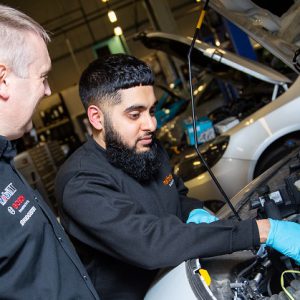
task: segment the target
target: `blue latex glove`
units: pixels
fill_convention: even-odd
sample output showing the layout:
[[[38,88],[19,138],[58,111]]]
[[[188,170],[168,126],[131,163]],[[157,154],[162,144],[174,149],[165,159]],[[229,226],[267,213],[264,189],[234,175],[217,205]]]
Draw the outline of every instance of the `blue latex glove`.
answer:
[[[269,219],[271,225],[269,234],[266,243],[266,245],[293,259],[299,264],[300,262],[300,224],[298,224],[293,222],[277,220]]]
[[[207,211],[203,209],[195,209],[191,211],[187,220],[186,223],[194,223],[198,224],[203,223],[210,223],[218,220],[218,218],[216,216],[212,215]]]

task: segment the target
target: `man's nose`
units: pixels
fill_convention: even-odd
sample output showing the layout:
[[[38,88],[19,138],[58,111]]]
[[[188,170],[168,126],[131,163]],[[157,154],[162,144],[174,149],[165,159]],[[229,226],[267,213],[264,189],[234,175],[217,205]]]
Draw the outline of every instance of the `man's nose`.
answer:
[[[145,130],[153,132],[155,131],[157,126],[157,122],[155,116],[153,115],[149,115],[145,116],[145,117],[143,121],[142,128],[144,130]]]

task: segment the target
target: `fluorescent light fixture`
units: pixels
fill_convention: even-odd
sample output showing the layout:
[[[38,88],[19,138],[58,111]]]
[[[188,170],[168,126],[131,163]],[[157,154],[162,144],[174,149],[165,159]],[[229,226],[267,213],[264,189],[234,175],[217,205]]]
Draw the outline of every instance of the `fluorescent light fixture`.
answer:
[[[111,23],[113,23],[117,21],[117,17],[114,11],[113,10],[109,10],[111,11],[108,11],[108,17]]]
[[[119,26],[118,26],[114,28],[114,34],[117,36],[119,36],[123,34],[122,28]]]

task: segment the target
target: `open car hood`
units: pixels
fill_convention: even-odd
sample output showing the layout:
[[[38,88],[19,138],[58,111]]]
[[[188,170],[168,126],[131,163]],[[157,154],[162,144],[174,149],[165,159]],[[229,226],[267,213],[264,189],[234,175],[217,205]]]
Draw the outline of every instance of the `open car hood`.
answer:
[[[182,300],[224,300],[243,299],[247,300],[254,299],[288,299],[287,295],[283,291],[283,284],[280,278],[284,271],[288,270],[297,272],[298,268],[294,261],[273,250],[267,249],[264,244],[259,248],[235,252],[231,254],[216,256],[208,258],[198,258],[185,261],[175,268],[167,269],[165,273],[161,272],[160,275],[150,288],[144,299],[149,300],[163,299]],[[239,192],[231,201],[242,220],[251,219],[274,218],[274,210],[278,213],[280,218],[300,224],[299,203],[300,193],[298,189],[300,156],[298,148],[267,170]],[[286,287],[293,299],[299,299],[300,289],[300,275],[296,275],[285,281]],[[219,219],[229,219],[236,220],[235,215],[226,203],[217,214]],[[273,203],[271,211],[265,208],[265,197],[272,199]]]
[[[225,66],[227,66],[252,76],[266,82],[277,85],[284,85],[291,82],[290,79],[273,69],[258,62],[247,59],[231,52],[206,43],[202,41],[197,40],[195,44],[192,56],[193,63],[197,64],[203,67],[209,67],[217,71]],[[136,39],[141,41],[147,48],[159,50],[186,61],[187,59],[187,55],[192,39],[188,37],[183,37],[178,35],[160,32],[151,32],[147,33],[143,32],[138,35]]]
[[[227,19],[232,22],[274,55],[299,74],[300,72],[300,2],[291,0],[281,1],[268,1],[232,0],[210,0],[209,6]]]

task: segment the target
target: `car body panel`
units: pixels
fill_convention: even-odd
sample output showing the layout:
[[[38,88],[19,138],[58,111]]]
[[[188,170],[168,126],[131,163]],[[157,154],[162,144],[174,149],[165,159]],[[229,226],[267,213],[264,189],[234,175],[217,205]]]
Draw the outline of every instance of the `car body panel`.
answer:
[[[186,108],[188,104],[188,100],[184,96],[177,93],[175,91],[168,87],[160,85],[154,85],[154,89],[156,97],[158,98],[157,93],[162,93],[158,100],[156,107],[155,113],[155,117],[157,121],[157,130],[163,126],[169,122],[173,119]],[[179,80],[174,83],[174,88],[182,82]]]
[[[283,85],[291,82],[289,78],[275,70],[258,62],[247,59],[229,51],[206,43],[200,40],[196,40],[193,52],[196,56],[192,56],[193,62],[201,64],[225,65],[242,72],[269,83]],[[191,37],[184,37],[173,34],[158,32],[150,32],[138,35],[138,39],[140,39],[146,47],[163,51],[171,55],[174,55],[186,61],[187,54],[191,43]]]
[[[266,105],[255,113],[250,116],[225,133],[230,136],[230,146],[226,150],[223,157],[228,158],[253,160],[257,160],[262,152],[274,141],[288,133],[300,130],[300,121],[299,117],[300,103],[300,96],[299,92],[300,88],[300,76],[289,90],[283,94],[276,100]],[[254,134],[256,138],[252,138]]]
[[[227,148],[222,157],[212,168],[213,172],[228,196],[231,197],[252,180],[256,165],[258,160],[262,154],[269,146],[280,138],[294,132],[300,131],[300,119],[299,115],[300,107],[300,77],[298,77],[294,84],[283,94],[276,100],[271,102],[247,118],[224,134],[231,136]],[[185,182],[191,196],[204,200],[217,199],[224,199],[221,195],[208,172],[204,172],[195,178]],[[190,153],[194,153],[194,149],[190,148]]]
[[[299,1],[296,2],[287,9],[285,13],[280,16],[274,14],[269,10],[263,8],[248,0],[210,0],[209,6],[239,27],[252,38],[295,71],[299,73],[299,57],[294,57],[299,47],[299,32],[300,28],[299,23],[300,5]],[[271,1],[269,5],[273,5]],[[281,6],[285,6],[283,2]]]
[[[157,129],[161,128],[164,125],[168,122],[172,120],[182,109],[186,104],[186,100],[185,99],[181,99],[169,106],[171,107],[167,108],[169,109],[163,108],[155,112],[155,117],[157,121]]]
[[[286,202],[278,205],[283,218],[300,223],[299,208],[299,189],[295,189],[294,185],[299,178],[299,162],[299,149],[295,150],[292,155],[288,155],[247,185],[251,179],[257,160],[266,148],[281,136],[300,130],[300,92],[300,76],[289,89],[277,99],[259,110],[244,120],[238,125],[226,132],[230,137],[227,149],[222,157],[212,169],[223,187],[230,197],[235,196],[230,200],[242,219],[255,218],[265,218],[263,206],[259,209],[250,209],[251,196],[259,199],[260,192],[256,189],[267,184],[271,191],[279,191]],[[292,60],[297,47],[283,39],[283,32],[288,32],[288,25],[294,23],[298,28],[300,18],[295,17],[299,10],[300,2],[295,2],[283,17],[290,15],[289,21],[274,15],[267,11],[260,8],[251,1],[231,0],[211,0],[209,4],[219,12],[217,4],[220,8],[230,11],[222,15],[234,21],[230,16],[236,14],[238,20],[247,24],[248,18],[253,24],[245,31],[253,37],[263,29],[260,37],[263,45],[295,70]],[[265,258],[269,262],[259,269],[253,262],[261,248],[256,253],[256,250],[236,252],[232,254],[206,259],[199,259],[199,268],[201,264],[209,273],[212,279],[212,283],[209,288],[213,291],[217,286],[218,292],[213,294],[218,297],[209,297],[203,298],[197,295],[197,299],[216,299],[220,300],[235,299],[253,299],[254,293],[249,293],[248,297],[240,298],[237,293],[238,289],[242,290],[243,282],[248,283],[244,291],[247,291],[253,281],[262,270],[269,270],[271,274],[276,275],[276,267],[279,261],[286,262],[287,269],[292,270],[295,266],[291,260],[275,257],[275,259],[267,252]],[[155,296],[146,298],[147,300],[176,298],[172,290],[177,290],[184,289],[187,295],[180,299],[194,299],[194,295],[190,296],[186,289],[196,289],[192,282],[188,285],[185,279],[186,271],[183,266],[190,261],[186,261],[165,276],[156,282],[151,289],[152,294],[157,288]],[[202,199],[220,198],[220,194],[209,175],[206,172],[193,179],[185,182],[190,191],[188,195]],[[234,214],[230,209],[228,205],[224,205],[216,215],[221,219],[234,218]],[[226,291],[231,291],[230,283],[234,284],[238,283],[235,293],[226,294]],[[273,299],[271,285],[268,284],[268,295]],[[288,38],[295,37],[299,34],[296,29]],[[256,291],[255,298],[260,299],[265,298]],[[243,274],[240,281],[236,280],[236,274]],[[168,281],[164,281],[167,277],[172,278],[175,283]],[[284,297],[280,291],[280,297],[276,294],[275,299]],[[272,267],[273,259],[276,260],[275,269]],[[262,275],[265,280],[272,277]],[[281,278],[276,278],[275,282],[279,283]],[[197,290],[204,290],[204,285]],[[177,279],[171,276],[177,274]],[[218,285],[214,287],[214,280]],[[266,287],[266,283],[259,286]],[[236,194],[244,185],[245,187]],[[186,295],[180,291],[180,295]],[[259,258],[263,260],[262,254]],[[250,280],[246,280],[248,275]],[[286,215],[282,214],[284,210]]]
[[[299,109],[300,105],[300,77],[276,99],[261,108],[224,133],[230,137],[228,145],[222,157],[212,168],[213,172],[228,196],[232,196],[245,185],[252,180],[257,162],[266,149],[276,141],[287,134],[300,131]],[[192,57],[194,64],[201,63],[203,67],[208,64],[216,65],[221,63],[272,84],[285,86],[291,82],[287,77],[272,69],[260,63],[250,61],[235,54],[207,44],[198,40],[195,44],[194,53],[198,55]],[[141,39],[147,47],[160,50],[184,59],[192,39],[159,32],[142,34]],[[184,183],[190,189],[189,194],[202,200],[223,199],[215,184],[210,177],[207,171]],[[164,135],[164,140],[169,140],[172,145],[180,142],[180,124],[178,116],[173,121],[165,125],[159,133],[159,137]],[[240,13],[247,8],[247,3],[251,8],[252,2],[224,1],[227,6]],[[194,149],[184,150],[184,155],[174,158],[174,164],[183,161],[185,153],[192,153]],[[211,6],[218,5],[224,8],[224,4],[220,1],[211,1]],[[266,26],[270,27],[270,23],[266,22]]]
[[[251,166],[254,162],[252,161],[239,159],[221,158],[216,165],[212,168],[212,172],[218,176],[218,180],[228,197],[232,197],[237,191],[246,185],[249,181],[249,176],[248,171]],[[204,172],[191,180],[185,181],[185,184],[189,190],[188,196],[196,198],[203,200],[223,199],[221,192],[217,189],[216,185],[208,172]]]
[[[250,250],[237,251],[230,254],[204,258],[200,257],[187,260],[176,267],[161,272],[150,288],[144,299],[148,300],[165,299],[205,300],[256,299],[286,299],[280,284],[280,278],[283,271],[288,270],[296,274],[298,266],[286,256],[266,249],[264,244],[260,247],[255,247]],[[299,147],[282,159],[246,186],[230,200],[236,211],[235,214],[231,209],[226,203],[215,215],[220,219],[233,219],[237,221],[235,215],[237,213],[242,220],[249,219],[266,219],[270,212],[262,206],[264,202],[260,199],[262,190],[266,191],[267,186],[269,190],[268,195],[271,199],[276,199],[274,203],[277,207],[282,218],[291,222],[300,223],[299,206],[299,191],[295,186],[299,178],[299,164],[300,160]],[[300,281],[298,275],[285,282],[285,286],[293,295],[294,299],[298,299],[300,286],[293,284]],[[280,267],[280,272],[276,271]]]
[[[144,299],[145,300],[156,299],[164,299],[181,300],[185,299],[194,300],[198,299],[195,295],[190,287],[190,284],[188,280],[186,272],[185,263],[181,263],[180,265],[175,268],[170,272],[165,273],[160,279],[159,281],[155,282],[152,286],[148,291]]]

